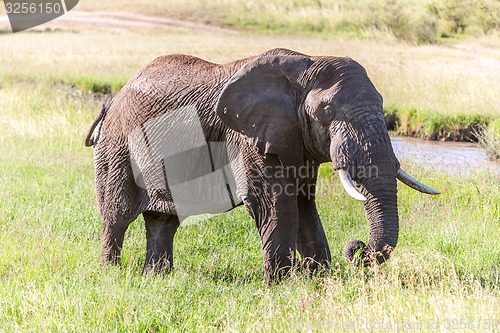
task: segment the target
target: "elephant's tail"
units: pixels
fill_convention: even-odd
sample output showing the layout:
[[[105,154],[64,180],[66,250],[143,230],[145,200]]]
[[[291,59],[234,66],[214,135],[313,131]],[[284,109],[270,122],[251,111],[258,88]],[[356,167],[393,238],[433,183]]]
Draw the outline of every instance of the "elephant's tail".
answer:
[[[112,97],[112,93],[109,93],[105,98],[103,105],[102,105],[100,113],[94,121],[90,128],[85,140],[85,146],[90,147],[90,146],[94,146],[97,142],[97,137],[94,138],[93,135],[95,129],[105,116],[111,105]]]

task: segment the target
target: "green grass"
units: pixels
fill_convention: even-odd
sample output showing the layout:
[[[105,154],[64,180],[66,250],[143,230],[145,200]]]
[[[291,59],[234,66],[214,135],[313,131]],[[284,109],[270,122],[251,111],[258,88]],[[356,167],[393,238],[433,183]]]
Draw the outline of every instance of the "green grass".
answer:
[[[488,134],[493,137],[499,135],[493,132],[479,133],[484,128],[488,128],[489,124],[494,122],[491,117],[478,114],[445,114],[434,111],[412,109],[406,110],[400,110],[396,108],[386,108],[385,111],[386,124],[390,130],[399,135],[408,136],[430,140],[455,141],[461,141],[476,142]]]
[[[130,31],[126,33],[82,30],[77,32],[27,33],[0,36],[0,284],[0,332],[81,331],[121,332],[292,331],[374,331],[374,325],[399,325],[400,330],[443,330],[466,324],[466,331],[491,331],[500,327],[500,194],[498,173],[483,171],[450,175],[404,162],[405,170],[444,193],[439,197],[424,196],[403,186],[399,187],[400,237],[394,258],[383,266],[361,270],[347,265],[342,256],[342,247],[351,239],[368,240],[369,230],[362,205],[349,199],[328,166],[322,167],[318,201],[319,210],[332,249],[333,266],[325,276],[309,278],[299,273],[273,288],[268,288],[265,283],[260,242],[254,223],[242,208],[197,224],[181,226],[175,240],[176,271],[166,276],[141,276],[145,251],[145,232],[142,218],[133,223],[126,236],[123,263],[120,267],[99,266],[98,261],[101,227],[94,194],[92,149],[84,147],[83,140],[102,103],[97,92],[109,85],[116,91],[135,71],[159,54],[188,52],[216,62],[225,62],[281,46],[312,54],[349,55],[363,63],[387,103],[400,110],[436,110],[451,117],[478,113],[492,118],[499,117],[494,101],[499,94],[496,68],[478,61],[482,55],[460,49],[352,41],[264,36],[256,34],[216,34],[212,32],[165,30],[149,32]]]
[[[500,247],[500,194],[498,174],[481,172],[453,177],[437,172],[425,171],[415,165],[405,165],[409,172],[444,192],[440,197],[429,197],[401,186],[399,192],[401,227],[399,244],[394,258],[387,264],[377,268],[361,270],[347,265],[342,256],[342,247],[351,239],[367,239],[369,232],[362,205],[349,199],[343,192],[329,165],[321,171],[318,205],[333,253],[333,267],[325,276],[308,278],[297,272],[291,279],[270,289],[265,285],[260,241],[252,220],[241,208],[200,223],[180,228],[175,241],[176,271],[164,277],[141,275],[145,251],[145,232],[142,219],[133,223],[126,236],[123,264],[119,267],[101,267],[97,262],[100,243],[100,221],[93,192],[92,150],[83,146],[84,133],[100,103],[89,94],[75,95],[62,93],[64,86],[58,85],[51,87],[25,83],[0,89],[2,110],[12,110],[1,115],[0,194],[0,331],[153,331],[157,332],[180,331],[331,331],[355,323],[358,331],[370,330],[368,325],[378,322],[427,327],[438,320],[442,328],[451,320],[461,319],[476,323],[499,319]],[[23,98],[6,100],[4,96],[15,96],[21,93]]]

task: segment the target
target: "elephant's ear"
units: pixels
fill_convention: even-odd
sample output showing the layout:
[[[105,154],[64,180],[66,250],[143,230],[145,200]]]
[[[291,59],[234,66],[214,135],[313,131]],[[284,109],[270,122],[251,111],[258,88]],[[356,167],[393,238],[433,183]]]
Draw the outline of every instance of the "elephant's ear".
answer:
[[[222,91],[216,107],[216,111],[222,122],[232,129],[253,139],[260,152],[264,154],[277,154],[284,165],[292,166],[300,166],[303,162],[303,147],[297,112],[297,78],[308,64],[308,58],[297,56],[269,55],[261,57],[246,64],[235,73],[226,84]]]

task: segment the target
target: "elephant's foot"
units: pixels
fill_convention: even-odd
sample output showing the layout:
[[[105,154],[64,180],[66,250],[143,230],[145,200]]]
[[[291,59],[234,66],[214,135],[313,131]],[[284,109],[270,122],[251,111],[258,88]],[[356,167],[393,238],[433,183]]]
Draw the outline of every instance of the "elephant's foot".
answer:
[[[119,264],[121,260],[124,237],[128,224],[120,223],[104,223],[103,230],[103,236],[102,240],[101,253],[99,258],[99,262],[103,264]]]
[[[330,263],[326,261],[321,261],[321,262],[309,257],[308,257],[298,260],[297,264],[300,271],[312,276],[316,274],[321,274],[327,271],[330,266]]]
[[[99,258],[99,262],[102,264],[119,264],[121,260],[122,252],[122,248],[124,235],[124,231],[116,232],[116,230],[107,229],[103,233],[103,238],[100,257]]]
[[[121,260],[121,249],[113,248],[104,248],[104,246],[99,257],[99,263],[104,265],[108,264],[115,265],[119,264]]]
[[[290,274],[292,270],[293,266],[284,266],[286,267],[267,268],[265,268],[266,274],[266,279],[268,286],[271,286],[279,283],[284,280],[285,280],[290,277]]]
[[[290,277],[291,272],[298,267],[298,261],[292,252],[291,251],[289,255],[275,256],[271,258],[266,258],[264,262],[264,268],[266,275],[266,279],[269,286],[270,286]]]
[[[143,271],[145,273],[158,273],[162,274],[172,270],[173,268],[173,239],[176,231],[180,224],[177,216],[176,216],[153,212],[145,212],[143,215],[146,225],[147,248],[146,259]]]
[[[269,285],[272,285],[278,283],[283,280],[288,278],[294,272],[304,273],[310,276],[317,274],[321,274],[327,271],[330,266],[330,262],[320,262],[309,257],[301,259],[292,259],[290,262],[289,258],[287,259],[288,265],[285,266],[281,265],[279,267],[275,265],[271,267],[273,265],[265,265],[266,275],[267,281]]]
[[[157,258],[155,259],[151,258],[148,260],[146,262],[143,269],[143,274],[165,274],[171,272],[173,269],[173,264],[172,257],[162,256],[161,258]]]

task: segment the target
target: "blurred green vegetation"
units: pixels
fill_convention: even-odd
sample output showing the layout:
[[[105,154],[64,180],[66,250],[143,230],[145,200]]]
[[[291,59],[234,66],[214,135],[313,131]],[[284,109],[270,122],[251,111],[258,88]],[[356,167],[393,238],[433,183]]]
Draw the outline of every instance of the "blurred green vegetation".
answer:
[[[412,108],[408,109],[401,109],[394,107],[385,107],[384,114],[386,124],[389,130],[398,135],[420,138],[430,140],[453,141],[478,142],[485,150],[490,159],[494,161],[500,161],[500,118],[487,115],[475,114],[448,114],[430,110],[425,110]]]
[[[407,109],[389,108],[384,110],[387,125],[389,129],[400,135],[409,136],[431,140],[454,141],[461,141],[478,142],[477,132],[481,129],[489,126],[492,121],[492,117],[479,114],[445,114],[429,110]]]
[[[366,0],[353,2],[343,1],[302,0],[284,1],[254,1],[246,2],[246,10],[233,12],[222,19],[222,23],[233,26],[275,32],[321,34],[327,36],[336,36],[348,38],[375,38],[380,35],[389,35],[400,41],[416,44],[430,44],[444,42],[448,39],[458,39],[468,36],[476,36],[498,32],[500,27],[500,2],[491,0],[442,0],[428,1],[394,0],[374,1]]]
[[[137,11],[149,14],[171,17],[241,29],[255,30],[273,34],[313,35],[328,37],[355,38],[390,38],[414,44],[430,44],[494,33],[500,32],[500,2],[496,0],[363,0],[358,1],[336,0],[213,0],[209,2],[202,0],[188,0],[180,2],[176,0],[167,0],[153,4],[130,0],[123,2],[112,0],[105,3],[92,0],[80,4],[80,8],[95,10],[120,10]]]

